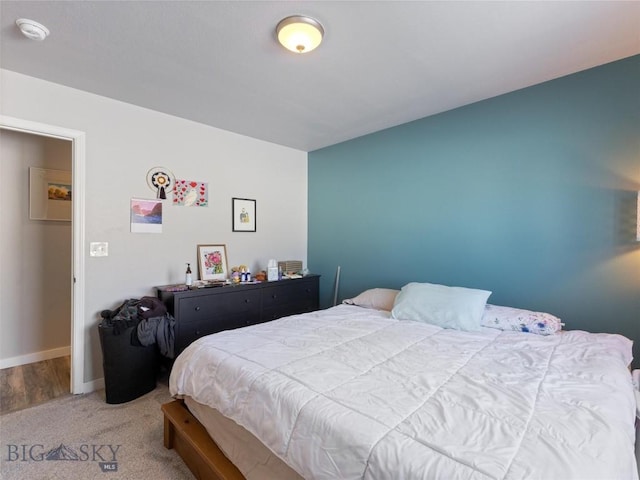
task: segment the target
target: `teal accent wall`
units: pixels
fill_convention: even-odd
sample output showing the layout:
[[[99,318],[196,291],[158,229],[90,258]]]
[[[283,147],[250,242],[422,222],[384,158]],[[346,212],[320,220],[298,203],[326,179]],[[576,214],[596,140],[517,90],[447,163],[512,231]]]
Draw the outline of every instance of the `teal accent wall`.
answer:
[[[325,307],[332,305],[336,268],[341,265],[339,301],[372,287],[399,288],[412,280],[492,290],[489,303],[550,312],[562,318],[567,328],[620,333],[636,341],[635,357],[640,358],[640,244],[635,238],[636,196],[640,186],[640,55],[629,58],[379,132],[309,153],[309,224],[308,269],[321,275],[321,304]]]

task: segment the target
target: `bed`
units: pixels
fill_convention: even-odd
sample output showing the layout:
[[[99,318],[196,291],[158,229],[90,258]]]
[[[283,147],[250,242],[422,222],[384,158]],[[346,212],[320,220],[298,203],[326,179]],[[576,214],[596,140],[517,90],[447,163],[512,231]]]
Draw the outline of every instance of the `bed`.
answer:
[[[208,336],[191,344],[176,360],[170,378],[170,392],[177,400],[165,406],[165,447],[176,448],[198,478],[241,479],[421,479],[442,478],[495,479],[638,479],[634,450],[635,399],[628,367],[631,361],[631,341],[621,335],[566,331],[545,335],[483,327],[470,331],[447,328],[422,321],[395,319],[389,310],[350,304]]]

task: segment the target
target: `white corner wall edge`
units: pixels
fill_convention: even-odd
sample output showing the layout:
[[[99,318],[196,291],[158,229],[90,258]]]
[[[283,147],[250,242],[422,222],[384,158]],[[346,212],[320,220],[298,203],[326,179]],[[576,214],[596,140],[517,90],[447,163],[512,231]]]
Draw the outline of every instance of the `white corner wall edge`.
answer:
[[[636,240],[640,242],[640,189],[637,194],[637,209],[636,216],[637,214],[636,225],[636,231],[637,229]]]
[[[84,365],[85,355],[84,332],[85,288],[85,222],[85,176],[86,136],[84,132],[56,126],[0,115],[0,127],[11,130],[68,140],[72,140],[72,165],[74,192],[72,219],[73,232],[72,247],[73,270],[72,275],[72,313],[71,326],[72,330],[71,347],[71,393],[78,394],[84,393],[85,386],[84,379]]]
[[[0,369],[3,369],[37,362],[66,356],[71,354],[71,346],[66,346],[39,352],[2,359],[0,359]]]

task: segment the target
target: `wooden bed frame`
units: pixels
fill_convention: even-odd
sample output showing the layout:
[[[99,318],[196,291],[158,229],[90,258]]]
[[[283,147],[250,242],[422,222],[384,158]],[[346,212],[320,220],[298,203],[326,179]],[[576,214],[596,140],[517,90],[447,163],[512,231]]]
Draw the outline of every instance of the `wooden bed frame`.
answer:
[[[169,403],[163,404],[161,408],[164,414],[164,446],[168,449],[175,449],[194,475],[199,480],[247,480],[237,468],[222,452],[199,421],[191,413],[182,400],[175,400]]]

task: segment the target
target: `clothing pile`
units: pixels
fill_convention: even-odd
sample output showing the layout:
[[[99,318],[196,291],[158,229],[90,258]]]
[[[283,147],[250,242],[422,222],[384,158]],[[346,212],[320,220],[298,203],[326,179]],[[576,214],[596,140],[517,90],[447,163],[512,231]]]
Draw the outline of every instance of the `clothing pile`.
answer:
[[[168,313],[165,306],[158,298],[145,296],[139,299],[129,299],[114,310],[105,310],[101,312],[104,326],[113,327],[113,334],[118,335],[129,327],[136,326],[132,331],[131,344],[137,346],[149,346],[157,343],[161,355],[171,359],[175,358],[175,352],[174,348],[175,340],[174,330],[175,320],[172,315]]]

